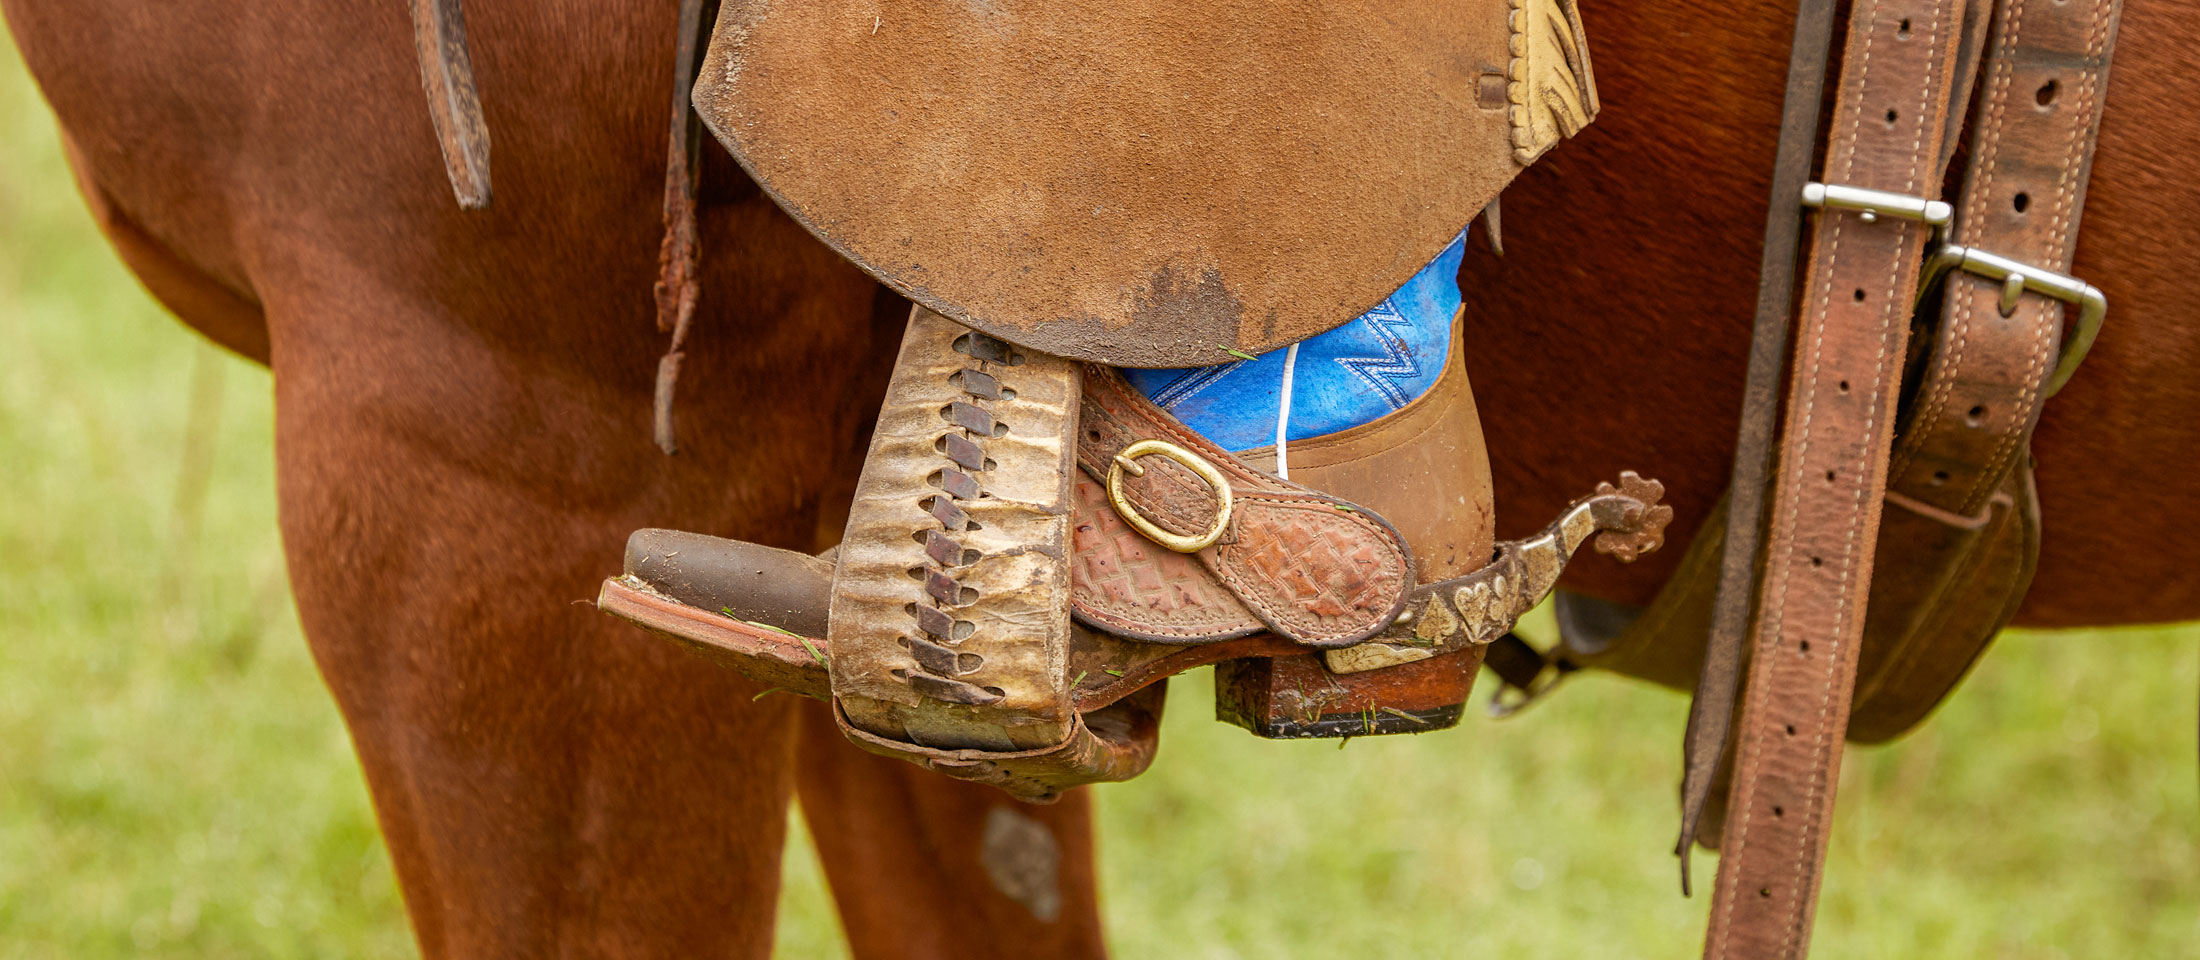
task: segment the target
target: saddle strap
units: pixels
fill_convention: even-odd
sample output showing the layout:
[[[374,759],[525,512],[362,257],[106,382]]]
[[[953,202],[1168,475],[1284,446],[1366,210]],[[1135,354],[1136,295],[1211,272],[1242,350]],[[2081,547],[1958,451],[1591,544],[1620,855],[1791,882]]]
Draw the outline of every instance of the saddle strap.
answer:
[[[1737,743],[1734,778],[1705,957],[1801,957],[1807,944],[1851,697],[1914,297],[1931,228],[1887,210],[1824,213],[1815,220],[1791,371],[1779,465],[1772,491],[1771,523],[1751,640],[1753,652]],[[1951,110],[1957,103],[1965,0],[1860,0],[1852,7],[1822,178],[1826,184],[1914,197],[1938,192]]]
[[[679,9],[662,214],[665,231],[660,244],[658,278],[654,286],[657,331],[671,336],[657,372],[653,402],[653,439],[666,455],[676,454],[678,447],[673,415],[675,392],[700,290],[698,271],[700,261],[697,216],[703,134],[701,118],[691,106],[692,90],[710,30],[717,16],[720,0],[682,0]]]
[[[471,63],[461,0],[412,0],[410,7],[417,63],[432,125],[455,198],[461,208],[471,210],[487,209],[491,201],[490,140]]]
[[[1989,636],[2010,620],[2030,583],[2038,552],[2039,522],[2029,463],[2029,440],[2045,400],[2080,360],[2102,314],[2077,306],[2078,327],[2065,323],[2071,309],[2049,297],[2018,298],[2008,278],[1997,281],[1958,269],[1947,277],[1943,309],[1925,374],[1891,461],[1888,502],[1904,508],[1888,515],[1883,541],[1897,534],[1931,564],[1922,568],[1935,574],[1884,587],[1897,594],[1889,615],[1915,620],[1883,629],[1909,641],[1874,664],[1867,651],[1856,694],[1859,708],[1873,704],[1871,722],[1851,722],[1850,737],[1862,741],[1885,740],[1916,722],[1965,671]],[[2044,274],[2065,275],[2072,264],[2122,1],[1997,0],[1954,237],[1961,248],[1993,254]],[[1878,627],[1882,587],[1876,584],[1871,618]],[[2031,280],[2019,273],[2015,282],[2030,290]],[[1903,603],[1913,595],[1941,600]],[[1941,641],[1976,637],[1968,645]]]
[[[1998,0],[1954,236],[1958,244],[2050,273],[2065,274],[2072,264],[2122,0]],[[2065,324],[2065,306],[2047,297],[2018,298],[2007,280],[1957,270],[1948,275],[1939,325],[1925,378],[1890,467],[1889,490],[1956,518],[1978,518],[2025,450],[2061,356],[2073,353],[2089,332]]]

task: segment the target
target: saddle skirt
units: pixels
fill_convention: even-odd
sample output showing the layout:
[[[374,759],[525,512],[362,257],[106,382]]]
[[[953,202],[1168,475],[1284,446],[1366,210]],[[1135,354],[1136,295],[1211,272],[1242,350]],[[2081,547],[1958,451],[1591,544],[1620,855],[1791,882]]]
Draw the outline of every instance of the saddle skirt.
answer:
[[[1593,118],[1597,102],[1572,0],[1293,4],[1251,0],[1230,4],[1031,2],[945,3],[727,0],[694,89],[696,111],[764,189],[820,239],[917,304],[1012,343],[1075,359],[1129,367],[1201,367],[1300,341],[1363,315],[1438,257],[1528,162]]]

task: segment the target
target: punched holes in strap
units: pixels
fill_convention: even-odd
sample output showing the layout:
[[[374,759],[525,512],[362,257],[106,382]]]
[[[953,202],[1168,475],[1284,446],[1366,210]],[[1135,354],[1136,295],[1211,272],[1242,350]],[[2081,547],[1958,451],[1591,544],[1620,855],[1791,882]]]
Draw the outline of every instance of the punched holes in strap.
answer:
[[[1854,678],[1888,445],[1916,280],[1928,239],[1924,231],[1862,220],[1875,210],[1822,214],[1816,222],[1796,341],[1762,585],[1717,886],[1706,947],[1706,957],[1800,957],[1806,951]],[[1941,139],[1956,100],[1954,71],[1965,5],[1961,0],[1860,0],[1852,9],[1823,178],[1898,195],[1921,193],[1941,181]]]

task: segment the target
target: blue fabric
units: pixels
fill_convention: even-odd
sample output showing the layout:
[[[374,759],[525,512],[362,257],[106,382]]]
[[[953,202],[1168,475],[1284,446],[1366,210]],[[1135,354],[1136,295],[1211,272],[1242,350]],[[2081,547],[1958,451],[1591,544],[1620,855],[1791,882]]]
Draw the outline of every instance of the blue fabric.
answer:
[[[1434,385],[1449,356],[1452,321],[1462,299],[1455,280],[1464,253],[1465,230],[1435,259],[1388,298],[1353,321],[1298,343],[1287,433],[1288,440],[1310,439],[1364,424],[1404,407]],[[1247,360],[1200,368],[1123,370],[1131,385],[1198,432],[1234,453],[1271,444],[1275,441],[1287,347]]]

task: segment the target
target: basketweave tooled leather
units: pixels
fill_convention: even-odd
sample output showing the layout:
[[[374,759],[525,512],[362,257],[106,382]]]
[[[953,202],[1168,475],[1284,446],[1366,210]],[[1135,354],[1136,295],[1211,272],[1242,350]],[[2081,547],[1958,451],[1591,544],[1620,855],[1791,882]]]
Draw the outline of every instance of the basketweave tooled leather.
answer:
[[[1879,518],[1910,311],[1929,228],[1905,221],[1828,212],[1816,217],[1797,333],[1749,670],[1705,955],[1709,958],[1799,957],[1806,952],[1850,703]],[[1959,78],[1954,69],[1965,11],[1963,0],[1859,0],[1851,12],[1821,180],[1910,195],[1934,194],[1942,181],[1943,143]]]
[[[1431,260],[1536,156],[1592,119],[1598,105],[1573,0],[1440,0],[1311,6],[1262,0],[1224,8],[1155,0],[1001,4],[732,0],[724,4],[694,93],[697,111],[758,184],[820,239],[900,293],[955,320],[1037,350],[1120,366],[1175,367],[1227,362],[1230,349],[1260,353],[1340,325],[1375,305]]]
[[[1201,642],[1243,635],[1265,628],[1311,647],[1345,646],[1368,638],[1395,620],[1415,582],[1412,550],[1394,527],[1370,510],[1256,471],[1153,406],[1110,368],[1089,364],[1078,446],[1080,500],[1098,507],[1079,518],[1080,535],[1096,545],[1117,546],[1129,526],[1104,502],[1093,504],[1120,451],[1140,439],[1163,438],[1195,453],[1221,470],[1232,486],[1234,508],[1218,542],[1187,556],[1163,549],[1111,549],[1099,571],[1116,575],[1081,586],[1071,597],[1080,618],[1136,638],[1157,642]],[[1188,469],[1161,456],[1142,457],[1143,475],[1123,478],[1124,498],[1161,528],[1180,535],[1205,531],[1220,507],[1216,493]],[[1211,584],[1220,584],[1245,612],[1232,619],[1230,605],[1212,602]],[[1204,577],[1211,582],[1205,590],[1189,587]]]

